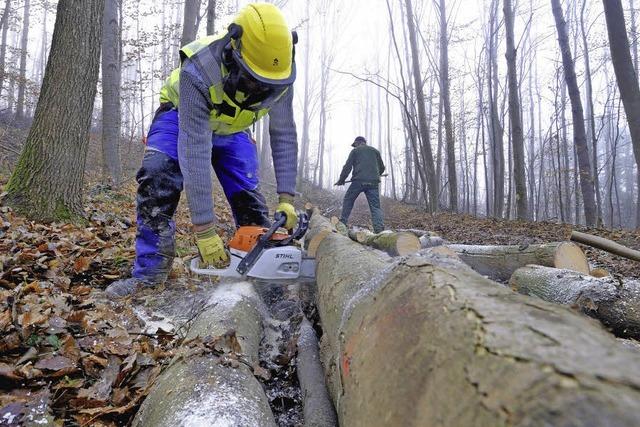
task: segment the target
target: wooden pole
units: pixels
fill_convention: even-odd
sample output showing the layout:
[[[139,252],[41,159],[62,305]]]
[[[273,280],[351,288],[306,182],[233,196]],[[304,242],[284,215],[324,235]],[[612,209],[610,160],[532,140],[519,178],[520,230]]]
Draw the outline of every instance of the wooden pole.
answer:
[[[577,231],[572,231],[571,240],[580,243],[618,255],[636,261],[640,261],[640,251],[632,249],[605,238]]]

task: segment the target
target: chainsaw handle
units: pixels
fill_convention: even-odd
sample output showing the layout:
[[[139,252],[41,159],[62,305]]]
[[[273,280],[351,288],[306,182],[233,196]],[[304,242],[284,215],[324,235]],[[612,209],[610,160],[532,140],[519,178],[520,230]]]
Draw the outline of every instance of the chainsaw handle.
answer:
[[[281,212],[275,212],[274,217],[275,222],[274,223],[272,227],[275,225],[276,229],[284,226],[287,220],[287,217],[285,213]]]

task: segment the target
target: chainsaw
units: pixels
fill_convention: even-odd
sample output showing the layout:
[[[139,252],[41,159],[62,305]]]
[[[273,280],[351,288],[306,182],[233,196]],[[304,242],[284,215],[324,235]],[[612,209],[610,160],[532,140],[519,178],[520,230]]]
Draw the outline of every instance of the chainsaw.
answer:
[[[229,243],[230,266],[222,269],[212,268],[201,268],[200,263],[200,257],[192,258],[190,266],[191,271],[197,274],[212,276],[238,278],[252,278],[264,280],[284,280],[311,279],[315,278],[315,259],[308,257],[302,249],[294,245],[294,241],[302,238],[308,229],[309,219],[305,213],[299,213],[297,226],[288,235],[277,231],[286,223],[286,216],[278,211],[274,217],[275,223],[269,228],[254,226],[240,226]]]

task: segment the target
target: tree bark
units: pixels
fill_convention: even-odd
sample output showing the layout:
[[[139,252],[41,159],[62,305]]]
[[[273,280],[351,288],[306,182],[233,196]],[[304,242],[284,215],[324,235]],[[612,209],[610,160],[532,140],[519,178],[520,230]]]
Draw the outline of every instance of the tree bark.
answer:
[[[515,9],[512,9],[511,0],[504,0],[504,9],[507,49],[506,54],[508,73],[509,103],[509,111],[511,127],[513,160],[513,170],[515,182],[516,214],[517,219],[522,220],[528,219],[527,189],[526,186],[524,152],[524,139],[521,115],[520,110],[521,110],[518,87],[516,64],[516,49],[514,37],[514,23]]]
[[[86,155],[89,142],[89,131],[98,75],[102,29],[101,21],[104,7],[104,0],[87,1],[83,0],[59,0],[56,21],[42,89],[31,128],[22,153],[7,186],[7,203],[28,217],[41,220],[70,220],[82,215],[82,196]],[[69,61],[69,52],[74,52],[74,61]]]
[[[504,282],[508,281],[514,271],[528,264],[533,264],[574,270],[589,275],[589,268],[587,260],[582,250],[575,244],[568,242],[560,242],[556,243],[539,244],[524,246],[491,246],[469,245],[447,245],[457,253],[462,260],[477,272],[494,280]]]
[[[180,41],[180,47],[185,46],[196,38],[198,28],[197,27],[198,16],[201,0],[185,0],[184,7],[182,30],[182,33]]]
[[[640,354],[625,347],[592,321],[566,308],[517,294],[482,277],[454,259],[418,254],[392,265],[372,251],[335,233],[328,233],[320,244],[317,253],[318,308],[323,327],[321,351],[340,425],[424,425],[425,420],[436,420],[439,425],[464,426],[597,425],[636,426],[640,397]],[[311,219],[310,232],[327,220],[315,215]]]
[[[490,167],[492,173],[493,193],[493,202],[491,215],[500,218],[503,216],[504,204],[504,181],[505,177],[504,146],[503,137],[504,129],[500,121],[500,115],[498,109],[498,91],[499,87],[498,76],[497,50],[499,26],[498,23],[498,0],[492,0],[490,12],[490,21],[488,55],[487,54],[488,64],[487,66],[489,74],[487,78],[490,116],[489,122],[490,136],[491,140],[490,147],[491,158]]]
[[[430,212],[436,212],[438,208],[438,184],[436,180],[432,149],[431,148],[425,103],[424,93],[421,78],[415,23],[413,11],[412,0],[405,0],[407,27],[409,35],[414,82],[418,112],[419,129],[422,145],[422,153],[425,163],[423,167],[425,170],[426,181],[428,186],[428,207]]]
[[[16,119],[21,121],[24,117],[26,81],[26,67],[28,40],[30,9],[30,0],[24,0],[24,9],[22,25],[20,60],[19,71],[18,92],[16,104]]]
[[[114,185],[118,185],[122,176],[121,163],[119,153],[121,129],[121,107],[120,96],[121,68],[119,59],[120,41],[120,32],[118,14],[118,0],[105,0],[105,6],[103,20],[102,58],[102,127],[103,177],[108,178]]]
[[[558,34],[558,39],[563,61],[564,74],[572,106],[573,130],[574,143],[577,153],[580,176],[580,185],[583,198],[583,203],[586,223],[589,227],[595,225],[596,219],[596,213],[595,196],[591,174],[591,169],[586,140],[583,109],[575,71],[575,67],[570,48],[563,12],[560,4],[560,0],[551,0],[552,8]]]
[[[237,367],[226,366],[214,355],[193,356],[177,361],[161,374],[136,415],[133,425],[137,427],[209,425],[218,425],[223,419],[226,425],[272,427],[276,425],[264,391],[249,366],[240,362]],[[221,347],[225,353],[230,353],[232,358],[242,358],[248,364],[254,366],[258,364],[258,351],[263,332],[260,299],[249,282],[220,284],[212,294],[210,308],[198,316],[190,328],[186,340],[226,337],[233,330],[231,348]]]
[[[612,61],[620,94],[624,107],[631,136],[636,164],[636,170],[640,175],[640,90],[636,73],[631,56],[621,0],[603,0]]]
[[[640,335],[640,282],[636,281],[621,282],[611,277],[597,278],[580,274],[573,271],[533,265],[517,269],[512,276],[509,283],[513,289],[526,295],[536,296],[550,302],[571,306],[581,312],[599,320],[617,336],[639,339]]]

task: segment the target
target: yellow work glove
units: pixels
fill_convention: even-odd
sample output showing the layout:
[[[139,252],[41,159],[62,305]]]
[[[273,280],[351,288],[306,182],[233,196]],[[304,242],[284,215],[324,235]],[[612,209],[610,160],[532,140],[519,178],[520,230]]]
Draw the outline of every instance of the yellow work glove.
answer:
[[[224,263],[228,261],[228,256],[225,250],[224,244],[222,240],[215,231],[213,227],[212,227],[200,232],[196,232],[197,246],[204,265],[213,265],[215,266]]]
[[[293,229],[296,225],[298,221],[298,217],[293,205],[293,201],[294,197],[288,194],[279,194],[279,204],[276,209],[276,212],[282,212],[286,217],[286,221],[284,227],[289,230]]]

